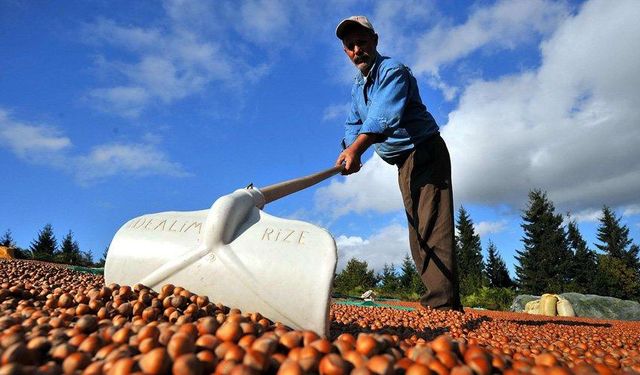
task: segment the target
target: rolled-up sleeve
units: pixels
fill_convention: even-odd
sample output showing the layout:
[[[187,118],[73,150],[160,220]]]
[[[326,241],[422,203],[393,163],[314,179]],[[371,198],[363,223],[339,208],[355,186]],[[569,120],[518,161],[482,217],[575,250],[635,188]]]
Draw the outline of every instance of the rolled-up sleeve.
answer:
[[[345,123],[345,134],[344,141],[347,146],[351,145],[355,140],[360,132],[362,121],[357,109],[357,104],[353,92],[352,90],[352,97],[351,108],[349,114]]]
[[[388,136],[392,134],[399,125],[407,100],[410,85],[409,78],[409,74],[405,67],[397,67],[383,72],[384,75],[380,77],[380,83],[376,91],[371,94],[372,101],[369,108],[367,118],[362,124],[359,133],[367,133],[382,134]]]

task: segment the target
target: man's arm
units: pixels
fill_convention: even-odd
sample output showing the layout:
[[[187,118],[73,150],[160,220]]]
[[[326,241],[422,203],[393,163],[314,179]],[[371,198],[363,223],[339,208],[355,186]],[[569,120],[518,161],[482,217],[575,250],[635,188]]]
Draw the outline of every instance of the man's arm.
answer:
[[[341,153],[336,161],[336,165],[340,165],[344,163],[345,167],[342,173],[344,175],[355,173],[359,171],[361,167],[361,156],[371,145],[380,141],[381,136],[380,134],[366,133],[362,133],[357,136],[355,141]]]
[[[370,97],[371,102],[369,106],[367,117],[364,121],[360,129],[360,133],[371,133],[389,136],[399,127],[405,107],[407,103],[410,87],[410,74],[406,67],[402,66],[385,70],[380,72],[379,84]]]
[[[354,142],[341,153],[336,161],[337,165],[344,163],[345,167],[343,174],[351,174],[360,170],[361,156],[372,144],[384,141],[388,135],[392,134],[399,125],[406,104],[410,85],[409,78],[410,73],[403,67],[397,67],[384,72],[378,89],[372,96],[367,118],[359,127],[359,133]]]

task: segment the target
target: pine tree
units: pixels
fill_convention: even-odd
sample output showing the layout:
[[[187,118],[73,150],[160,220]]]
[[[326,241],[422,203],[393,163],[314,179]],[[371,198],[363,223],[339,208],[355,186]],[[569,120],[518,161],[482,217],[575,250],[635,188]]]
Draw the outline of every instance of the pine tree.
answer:
[[[597,238],[601,243],[595,245],[606,254],[622,260],[630,268],[636,270],[640,269],[640,261],[638,258],[638,252],[639,248],[636,244],[632,244],[632,239],[629,238],[629,227],[620,223],[621,218],[616,218],[614,212],[608,207],[604,205],[600,224],[597,230]]]
[[[529,200],[528,207],[522,216],[524,235],[522,239],[524,246],[524,250],[516,250],[517,255],[516,274],[518,285],[523,292],[535,294],[564,292],[567,284],[570,280],[570,267],[572,259],[567,243],[566,236],[562,223],[563,219],[561,215],[555,214],[555,208],[553,204],[547,197],[546,193],[540,190],[534,190],[529,193]]]
[[[403,291],[408,292],[412,289],[413,279],[416,277],[413,275],[417,274],[414,262],[411,257],[407,254],[405,254],[401,267],[401,271],[399,279],[400,283],[400,287],[401,287]]]
[[[375,287],[377,280],[375,276],[374,271],[369,269],[366,261],[360,261],[355,258],[351,258],[344,269],[335,277],[334,282],[335,290],[342,293],[348,293],[354,291],[363,291]]]
[[[54,235],[53,230],[51,224],[46,224],[43,228],[39,233],[37,239],[32,242],[29,249],[33,255],[34,259],[47,260],[53,260],[53,259],[57,252],[57,241]]]
[[[602,216],[600,219],[600,224],[597,230],[597,238],[601,243],[595,245],[606,254],[619,259],[623,259],[627,251],[627,247],[633,242],[629,238],[629,228],[625,225],[620,225],[620,218],[616,218],[614,213],[609,207],[605,205],[602,211]]]
[[[586,242],[583,238],[574,219],[570,220],[567,226],[567,238],[569,249],[574,255],[571,267],[571,272],[573,291],[580,293],[591,293],[595,292],[593,286],[594,276],[597,272],[596,253],[588,248]]]
[[[96,265],[98,267],[104,267],[106,262],[107,255],[108,253],[109,247],[105,247],[105,248],[101,256],[101,257]]]
[[[636,244],[632,244],[629,249],[626,253],[624,258],[623,259],[627,265],[628,264],[632,269],[636,270],[636,272],[640,273],[640,247]]]
[[[74,265],[79,265],[82,257],[78,242],[73,239],[73,234],[71,229],[63,239],[58,257],[61,262]]]
[[[640,297],[639,293],[640,289],[640,281],[637,272],[628,267],[622,259],[603,254],[598,255],[597,273],[594,280],[597,288],[597,294],[614,297],[622,299],[637,299]]]
[[[485,267],[489,286],[495,288],[508,288],[513,286],[513,283],[508,272],[505,262],[499,254],[495,245],[492,241],[489,241],[488,252],[488,259]]]
[[[393,263],[389,265],[385,264],[382,271],[378,277],[380,281],[381,285],[381,289],[386,293],[393,293],[397,292],[400,288],[400,280],[396,272]]]
[[[603,208],[599,226],[597,230],[597,238],[600,243],[596,243],[596,247],[603,252],[598,258],[598,274],[596,280],[597,293],[620,298],[627,299],[640,297],[640,261],[638,257],[639,248],[632,241],[629,237],[629,227],[620,223],[621,218],[615,216],[615,214],[606,204]]]
[[[3,246],[14,249],[14,257],[17,259],[28,259],[32,257],[29,251],[18,247],[16,243],[13,238],[11,230],[7,228],[7,230],[3,236],[0,240],[0,246]]]
[[[461,205],[458,215],[456,242],[456,247],[459,271],[460,279],[460,290],[462,295],[469,295],[477,291],[482,287],[483,275],[483,263],[482,250],[480,238],[475,232],[472,221],[465,209]]]
[[[409,254],[405,254],[401,267],[401,272],[399,278],[400,287],[401,291],[408,295],[417,294],[415,295],[422,296],[426,292],[426,288],[422,282],[420,275],[416,268],[415,263]]]
[[[82,251],[81,250],[80,255],[79,265],[87,267],[93,267],[94,265],[93,255],[91,251]]]
[[[0,240],[0,246],[4,246],[10,248],[16,248],[16,244],[12,236],[12,233],[10,229],[7,229],[3,236]]]

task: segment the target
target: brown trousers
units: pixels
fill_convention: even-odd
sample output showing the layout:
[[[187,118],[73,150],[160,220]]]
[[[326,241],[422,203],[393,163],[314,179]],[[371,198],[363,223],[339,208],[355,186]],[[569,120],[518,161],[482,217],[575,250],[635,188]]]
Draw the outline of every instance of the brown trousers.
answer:
[[[462,311],[460,300],[454,233],[453,200],[451,181],[451,165],[449,152],[443,139],[438,134],[417,146],[398,167],[398,178],[408,221],[410,248],[414,262],[427,291],[420,301],[423,306],[429,306],[436,309],[450,309]]]

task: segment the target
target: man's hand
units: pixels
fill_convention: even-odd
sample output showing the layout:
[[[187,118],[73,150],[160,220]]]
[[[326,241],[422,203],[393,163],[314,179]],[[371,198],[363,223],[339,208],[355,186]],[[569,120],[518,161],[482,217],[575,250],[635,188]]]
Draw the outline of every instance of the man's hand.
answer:
[[[336,161],[336,166],[344,164],[345,167],[341,173],[343,175],[347,175],[355,173],[359,171],[361,167],[361,159],[359,154],[355,153],[351,146],[341,153]]]
[[[343,175],[347,175],[355,173],[359,171],[361,167],[361,155],[373,144],[383,139],[379,134],[363,133],[364,134],[359,134],[355,141],[341,153],[336,161],[336,166],[344,164],[345,168],[342,172]]]

